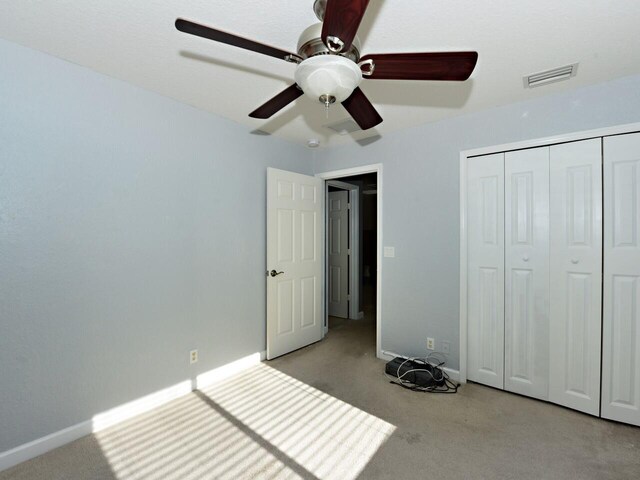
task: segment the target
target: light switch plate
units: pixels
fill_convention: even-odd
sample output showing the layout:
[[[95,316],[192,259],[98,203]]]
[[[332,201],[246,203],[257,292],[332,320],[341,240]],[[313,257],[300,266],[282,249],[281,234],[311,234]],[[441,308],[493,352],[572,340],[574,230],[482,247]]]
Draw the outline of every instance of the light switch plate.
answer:
[[[395,257],[395,247],[385,246],[384,249],[384,257],[388,257],[391,258]]]

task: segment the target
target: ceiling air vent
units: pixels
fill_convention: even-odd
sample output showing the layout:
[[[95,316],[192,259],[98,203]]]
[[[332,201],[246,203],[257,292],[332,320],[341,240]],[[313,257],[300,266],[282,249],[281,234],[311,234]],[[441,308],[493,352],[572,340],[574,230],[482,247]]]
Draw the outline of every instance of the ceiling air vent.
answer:
[[[524,84],[525,88],[532,88],[549,84],[569,79],[577,74],[578,63],[573,64],[529,75],[524,77]]]
[[[361,129],[356,122],[350,119],[346,119],[335,123],[325,125],[325,128],[329,129],[341,135],[345,135],[361,130]]]

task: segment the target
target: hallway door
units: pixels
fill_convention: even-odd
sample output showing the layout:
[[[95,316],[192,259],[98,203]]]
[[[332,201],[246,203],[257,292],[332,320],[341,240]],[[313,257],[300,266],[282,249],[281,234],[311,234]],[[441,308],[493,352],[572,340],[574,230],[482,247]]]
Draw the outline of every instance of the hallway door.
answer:
[[[349,284],[349,244],[349,206],[348,202],[349,192],[344,190],[340,190],[328,193],[328,209],[329,213],[328,230],[329,246],[328,250],[329,260],[329,299],[328,303],[329,315],[342,318],[348,318]]]

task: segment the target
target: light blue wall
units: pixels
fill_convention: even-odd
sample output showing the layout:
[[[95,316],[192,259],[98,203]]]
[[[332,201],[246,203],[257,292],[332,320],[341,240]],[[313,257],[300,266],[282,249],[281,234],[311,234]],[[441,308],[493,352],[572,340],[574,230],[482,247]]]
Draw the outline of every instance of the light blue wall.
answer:
[[[268,165],[309,174],[311,169],[309,150],[273,138],[250,135],[248,129],[185,105],[35,51],[0,40],[0,328],[0,452],[91,418],[95,414],[190,378],[203,371],[265,349],[265,170]],[[191,368],[188,364],[188,351],[198,347],[201,360]]]
[[[383,163],[383,244],[396,247],[396,258],[383,258],[382,315],[382,349],[406,355],[424,355],[427,336],[436,338],[436,349],[441,350],[441,341],[450,341],[452,349],[448,366],[459,368],[459,156],[462,150],[640,121],[640,75],[560,94],[492,109],[391,134],[365,147],[355,145],[315,152],[314,168],[316,173],[375,163]]]

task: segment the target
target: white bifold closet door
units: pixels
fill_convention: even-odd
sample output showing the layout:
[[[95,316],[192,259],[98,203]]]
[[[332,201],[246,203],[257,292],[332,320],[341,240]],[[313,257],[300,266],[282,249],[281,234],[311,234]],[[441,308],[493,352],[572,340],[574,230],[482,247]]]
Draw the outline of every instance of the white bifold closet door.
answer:
[[[480,383],[503,389],[504,379],[504,153],[474,158],[468,163],[467,189],[468,267],[467,285],[468,293],[468,379]]]
[[[602,233],[601,138],[551,146],[550,151],[550,195],[551,217],[550,221],[551,261],[550,281],[551,289],[550,318],[550,372],[549,401],[594,415],[599,415],[600,385]]]
[[[604,277],[603,281],[604,301],[603,316],[602,417],[640,426],[640,134],[630,134],[604,138]]]
[[[549,147],[543,147],[505,153],[505,336],[504,389],[513,392],[541,399],[548,399],[549,350]]]

